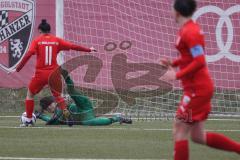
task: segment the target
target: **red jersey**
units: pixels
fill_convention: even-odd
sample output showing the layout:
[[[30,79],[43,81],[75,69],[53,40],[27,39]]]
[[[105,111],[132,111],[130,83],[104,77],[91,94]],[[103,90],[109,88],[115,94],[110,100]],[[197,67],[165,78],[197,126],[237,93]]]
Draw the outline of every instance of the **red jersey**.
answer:
[[[182,82],[183,88],[185,92],[189,92],[193,94],[204,95],[206,92],[213,91],[213,83],[209,74],[204,54],[204,46],[205,48],[204,36],[202,30],[201,30],[199,25],[192,20],[191,20],[186,23],[183,26],[180,30],[178,36],[177,40],[176,47],[180,53],[181,57],[175,61],[173,63],[174,66],[179,66],[180,70],[177,73],[177,79],[180,79]]]
[[[57,60],[57,56],[59,52],[64,50],[68,50],[72,49],[73,50],[89,52],[91,51],[90,49],[67,42],[55,36],[48,34],[43,34],[33,40],[29,49],[25,56],[21,62],[17,67],[16,70],[19,71],[22,69],[25,64],[33,54],[37,56],[36,69],[45,70],[52,70],[57,68],[58,67]]]

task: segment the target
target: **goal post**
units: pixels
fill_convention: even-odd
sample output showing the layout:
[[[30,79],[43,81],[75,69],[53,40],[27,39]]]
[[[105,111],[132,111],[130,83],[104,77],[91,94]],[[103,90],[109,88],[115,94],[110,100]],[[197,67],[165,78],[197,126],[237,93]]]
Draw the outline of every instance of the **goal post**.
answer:
[[[63,18],[64,12],[64,0],[55,0],[56,8],[56,13],[55,11],[56,17],[56,36],[61,37],[59,38],[63,38],[64,36],[64,18],[63,20],[64,16]],[[58,55],[57,60],[58,64],[60,65],[64,63],[64,53],[62,52]]]
[[[173,59],[177,57],[177,52],[175,48],[176,35],[178,28],[172,17],[172,2],[168,0],[107,0],[85,0],[81,1],[77,0],[57,0],[57,30],[59,35],[69,41],[89,47],[93,46],[98,49],[98,53],[88,55],[77,52],[73,52],[64,55],[64,62],[71,60],[76,63],[78,58],[86,61],[71,65],[76,68],[71,74],[76,85],[88,96],[93,97],[94,105],[101,108],[95,109],[98,114],[104,114],[109,111],[113,113],[118,112],[123,112],[128,115],[141,119],[160,118],[166,118],[174,116],[175,111],[182,94],[181,85],[177,82],[171,85],[156,80],[163,72],[159,66],[159,59],[163,57]],[[235,0],[231,0],[227,2],[216,0],[216,3],[205,0],[201,0],[197,11],[193,18],[200,23],[206,36],[206,51],[209,69],[215,83],[215,93],[212,103],[212,109],[211,116],[216,117],[240,117],[240,71],[239,67],[240,33],[238,20],[240,19],[240,8],[238,4]],[[97,64],[99,68],[94,70]],[[155,73],[148,75],[148,72]],[[94,74],[89,72],[93,70]],[[89,69],[91,65],[93,69]]]

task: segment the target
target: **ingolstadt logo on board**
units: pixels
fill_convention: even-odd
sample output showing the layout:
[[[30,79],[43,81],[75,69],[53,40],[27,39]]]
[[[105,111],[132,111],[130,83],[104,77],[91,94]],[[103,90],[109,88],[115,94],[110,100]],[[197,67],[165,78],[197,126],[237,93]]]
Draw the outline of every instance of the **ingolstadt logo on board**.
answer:
[[[27,51],[28,47],[29,47],[33,32],[33,28],[35,13],[35,4],[34,0],[0,0],[0,68],[6,72],[10,72],[14,70],[23,57]]]

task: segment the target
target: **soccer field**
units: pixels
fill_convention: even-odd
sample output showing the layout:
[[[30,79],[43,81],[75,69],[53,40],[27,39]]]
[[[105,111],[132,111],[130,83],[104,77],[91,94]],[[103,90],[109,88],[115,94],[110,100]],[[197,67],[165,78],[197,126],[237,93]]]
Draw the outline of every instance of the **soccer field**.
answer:
[[[106,0],[0,0],[0,151],[0,160],[94,160],[112,159],[117,160],[144,159],[173,160],[174,143],[176,147],[175,152],[175,159],[188,160],[240,160],[240,154],[221,151],[191,142],[189,147],[184,138],[189,128],[181,124],[178,131],[180,135],[174,135],[177,142],[173,142],[172,127],[172,120],[179,111],[178,117],[185,120],[204,119],[204,115],[208,114],[212,119],[206,122],[206,130],[223,134],[237,142],[233,142],[218,134],[208,134],[206,142],[210,146],[239,152],[237,143],[240,143],[240,12],[240,0]],[[20,117],[25,111],[28,115],[22,125],[28,126],[33,124],[30,118],[33,111],[37,116],[43,112],[57,113],[50,120],[62,121],[69,120],[69,112],[75,122],[109,123],[123,120],[121,116],[133,118],[133,125],[115,123],[108,126],[46,126],[44,122],[38,119],[34,127],[20,128]],[[203,142],[201,134],[197,134],[202,125],[194,126],[194,141]],[[116,116],[111,119],[93,119],[103,115],[108,117]],[[50,95],[55,97],[48,100],[42,99]],[[188,155],[188,147],[190,151],[190,159]]]
[[[108,126],[98,127],[76,126],[76,125],[71,128],[64,126],[53,126],[49,127],[44,125],[41,121],[37,121],[36,127],[30,128],[19,128],[19,118],[15,117],[4,117],[0,117],[0,159],[26,159],[30,158],[35,160],[42,159],[106,159],[164,159],[168,160],[172,159],[173,150],[172,135],[172,121],[136,121],[131,125],[124,125],[116,124]],[[191,143],[191,160],[236,160],[240,158],[237,154],[218,151],[207,147],[198,145]],[[238,141],[240,140],[240,121],[224,120],[219,121],[213,120],[209,120],[206,127],[209,130],[223,133]]]

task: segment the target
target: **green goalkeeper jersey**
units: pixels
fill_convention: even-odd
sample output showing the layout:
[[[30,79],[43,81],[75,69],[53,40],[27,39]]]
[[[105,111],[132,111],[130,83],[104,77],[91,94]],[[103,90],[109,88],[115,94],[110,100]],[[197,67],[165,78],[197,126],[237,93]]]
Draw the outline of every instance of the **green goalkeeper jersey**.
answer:
[[[111,124],[115,122],[119,122],[121,118],[117,116],[109,118],[105,117],[97,117],[96,119],[94,112],[92,103],[89,98],[85,96],[79,91],[75,89],[74,84],[70,77],[68,75],[65,81],[67,85],[67,91],[70,96],[74,102],[69,105],[68,104],[68,109],[71,115],[74,122],[74,124],[89,125],[107,125]],[[56,109],[54,114],[56,118],[53,119],[51,115],[42,114],[38,117],[44,121],[48,122],[47,124],[57,125],[60,124],[66,124],[66,122],[62,113],[62,110],[61,110],[57,108]]]

